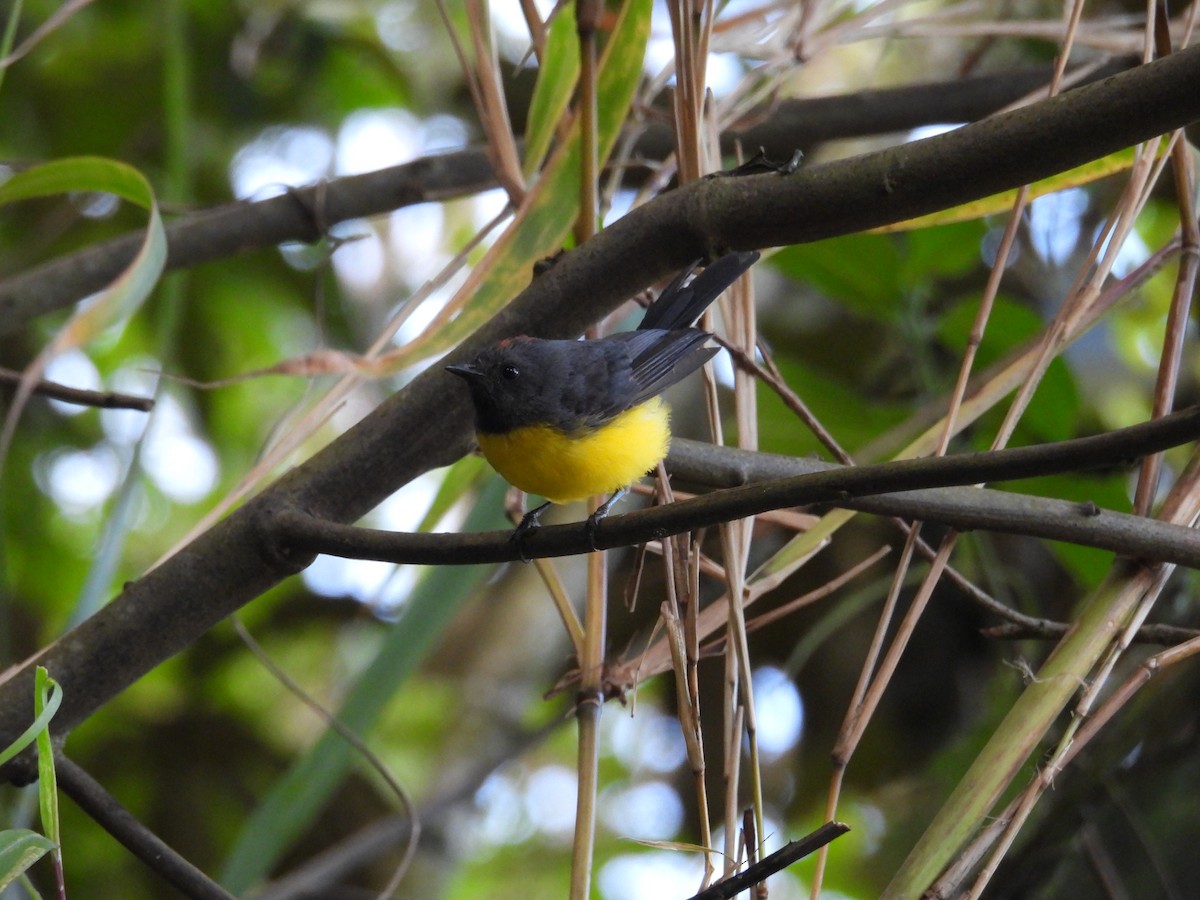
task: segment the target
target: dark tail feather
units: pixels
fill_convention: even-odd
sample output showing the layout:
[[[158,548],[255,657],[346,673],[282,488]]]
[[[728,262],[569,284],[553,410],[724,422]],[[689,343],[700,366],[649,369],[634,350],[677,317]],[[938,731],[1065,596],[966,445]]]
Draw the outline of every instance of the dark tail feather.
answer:
[[[696,321],[707,307],[734,281],[759,259],[760,254],[756,251],[726,254],[708,266],[686,286],[682,283],[699,266],[699,261],[693,263],[676,277],[655,302],[651,304],[638,328],[639,330],[658,329],[668,330],[688,327]]]

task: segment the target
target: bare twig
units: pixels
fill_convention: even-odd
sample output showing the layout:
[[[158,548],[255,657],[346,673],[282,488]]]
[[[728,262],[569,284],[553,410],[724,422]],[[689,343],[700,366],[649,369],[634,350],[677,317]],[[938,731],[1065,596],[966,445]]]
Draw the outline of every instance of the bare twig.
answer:
[[[97,391],[75,388],[48,381],[42,380],[33,385],[32,392],[53,399],[77,405],[109,409],[129,409],[142,412],[152,411],[155,402],[153,398],[136,396],[117,392]],[[21,373],[10,369],[0,368],[0,384],[14,387],[20,384]]]
[[[1054,640],[1061,639],[1072,626],[1068,623],[1027,617],[1015,610],[1008,611],[1016,621],[983,629],[981,633],[987,637],[1004,640],[1020,640],[1025,639]],[[1163,624],[1142,624],[1132,637],[1133,642],[1168,646],[1200,637],[1199,630]]]
[[[596,547],[605,548],[639,543],[775,508],[807,504],[824,504],[952,524],[965,529],[980,528],[1068,540],[1150,559],[1175,559],[1185,565],[1200,566],[1199,533],[1163,522],[1102,510],[1095,506],[971,488],[920,490],[932,485],[959,485],[1048,474],[1126,460],[1200,436],[1200,406],[1155,421],[1093,437],[1031,447],[850,467],[680,442],[711,463],[708,475],[750,481],[755,466],[759,477],[786,472],[808,472],[732,488],[689,500],[603,520],[595,531]],[[516,546],[505,533],[459,535],[398,533],[338,525],[284,507],[273,511],[261,521],[261,536],[280,557],[300,562],[298,554],[317,553],[409,563],[458,564],[517,560],[522,550],[531,557],[572,555],[592,550],[584,531],[576,526],[543,527]]]
[[[609,597],[606,554],[602,551],[588,555],[582,652],[579,658],[581,682],[576,698],[576,715],[578,724],[576,812],[572,847],[570,890],[571,900],[586,900],[590,896],[595,845],[599,774],[599,724],[604,701],[602,687],[605,649],[607,644],[607,610]],[[580,70],[575,108],[580,126],[580,160],[579,205],[574,231],[577,242],[582,243],[594,236],[597,227],[599,164],[599,105],[597,32],[603,8],[599,0],[580,0],[575,7],[575,22],[580,52]],[[597,508],[594,499],[589,509]]]
[[[1181,257],[1166,327],[1155,387],[1153,416],[1165,415],[1173,409],[1185,335],[1200,262],[1200,227],[1194,202],[1195,186],[1195,169],[1190,145],[1178,135],[1171,152],[1171,164],[1180,223],[1181,240],[1184,252]],[[1143,460],[1134,502],[1134,512],[1144,515],[1148,514],[1157,491],[1161,456],[1154,453]],[[1153,24],[1157,53],[1168,56],[1172,51],[1165,1],[1159,0]]]
[[[183,894],[195,900],[234,900],[233,896],[180,855],[138,820],[83,769],[64,755],[58,754],[55,759],[58,784],[76,804],[131,852]]]
[[[693,896],[690,900],[727,900],[763,881],[770,875],[780,871],[822,847],[851,829],[841,822],[828,822],[806,837],[788,844],[737,874],[720,882]]]

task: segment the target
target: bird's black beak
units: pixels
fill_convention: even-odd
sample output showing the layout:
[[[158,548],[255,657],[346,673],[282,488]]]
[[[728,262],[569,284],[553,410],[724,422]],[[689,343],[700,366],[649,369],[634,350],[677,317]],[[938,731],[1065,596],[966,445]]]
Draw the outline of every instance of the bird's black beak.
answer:
[[[483,372],[474,365],[469,364],[459,364],[449,365],[445,367],[447,371],[468,381],[476,380],[483,377]]]

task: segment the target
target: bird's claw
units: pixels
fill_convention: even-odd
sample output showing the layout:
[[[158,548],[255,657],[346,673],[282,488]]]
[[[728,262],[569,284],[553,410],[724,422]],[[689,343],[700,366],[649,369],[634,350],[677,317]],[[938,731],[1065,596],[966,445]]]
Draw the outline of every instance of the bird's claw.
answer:
[[[767,158],[764,149],[760,147],[758,152],[754,156],[732,169],[714,173],[708,177],[730,176],[735,177],[753,174],[774,173],[783,176],[791,175],[801,167],[804,156],[803,151],[797,149],[787,161],[782,163],[776,163]]]
[[[520,560],[525,563],[529,563],[532,559],[525,553],[524,543],[527,538],[541,527],[539,519],[540,515],[549,504],[547,503],[526,513],[511,534],[509,540],[516,543]]]
[[[602,517],[598,511],[587,518],[584,528],[589,547],[593,551],[597,550],[596,530]]]

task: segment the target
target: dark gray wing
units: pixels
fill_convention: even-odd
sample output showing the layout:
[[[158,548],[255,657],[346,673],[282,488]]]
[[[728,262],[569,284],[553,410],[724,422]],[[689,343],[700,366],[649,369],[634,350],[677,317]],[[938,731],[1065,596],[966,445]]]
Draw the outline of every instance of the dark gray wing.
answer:
[[[664,391],[696,370],[717,353],[718,349],[703,346],[710,336],[707,332],[697,329],[678,329],[669,331],[657,329],[618,333],[603,340],[623,343],[630,360],[629,376],[635,388],[626,408],[637,405]]]
[[[676,277],[648,309],[638,328],[642,330],[674,330],[688,327],[696,321],[707,307],[735,280],[759,259],[760,254],[756,251],[727,254],[706,267],[701,273],[685,285],[684,281],[699,266],[699,261],[694,262]]]

